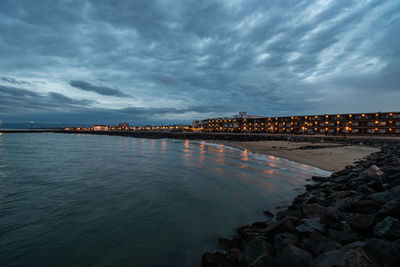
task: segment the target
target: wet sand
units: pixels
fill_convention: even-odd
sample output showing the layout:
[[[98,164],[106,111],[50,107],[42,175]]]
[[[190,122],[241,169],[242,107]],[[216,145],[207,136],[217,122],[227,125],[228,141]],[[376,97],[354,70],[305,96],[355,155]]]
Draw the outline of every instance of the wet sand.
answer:
[[[344,146],[340,144],[330,143],[289,142],[287,141],[247,141],[243,142],[239,141],[232,141],[214,140],[213,143],[226,145],[252,152],[284,158],[293,161],[317,167],[324,170],[331,171],[338,171],[369,155],[380,150],[379,148],[369,147],[370,146],[356,145]],[[305,146],[318,146],[318,148],[306,148]],[[301,147],[305,147],[304,149],[298,149]]]

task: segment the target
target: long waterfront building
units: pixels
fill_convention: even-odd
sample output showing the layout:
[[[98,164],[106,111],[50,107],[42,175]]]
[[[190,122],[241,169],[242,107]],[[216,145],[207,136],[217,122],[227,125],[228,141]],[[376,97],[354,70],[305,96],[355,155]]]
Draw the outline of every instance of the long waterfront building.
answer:
[[[214,118],[197,121],[194,121],[192,126],[194,130],[209,132],[233,132],[256,133],[297,134],[316,134],[339,135],[400,135],[400,112],[357,113],[355,114],[333,114],[294,116],[276,117],[271,117],[251,116],[243,112],[238,115],[227,118]]]
[[[241,112],[233,117],[213,118],[193,121],[192,125],[175,125],[153,126],[130,126],[127,122],[112,126],[104,125],[97,125],[87,128],[65,128],[66,131],[163,131],[202,132],[219,132],[252,133],[286,134],[329,135],[396,135],[400,136],[400,112],[357,113],[349,114],[333,114],[294,116],[276,117],[270,117],[249,115],[245,112]]]

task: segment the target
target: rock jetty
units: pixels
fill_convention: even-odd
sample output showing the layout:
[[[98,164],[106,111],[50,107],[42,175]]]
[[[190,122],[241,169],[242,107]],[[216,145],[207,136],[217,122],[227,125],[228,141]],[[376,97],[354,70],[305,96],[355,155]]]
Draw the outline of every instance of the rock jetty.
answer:
[[[252,266],[256,267],[269,266],[295,267],[300,266],[361,266],[365,267],[374,266],[400,266],[400,144],[390,143],[383,146],[380,152],[374,153],[363,160],[357,162],[341,171],[333,173],[330,177],[313,177],[314,183],[306,186],[306,192],[296,197],[291,205],[284,210],[278,211],[275,217],[270,211],[264,212],[266,219],[249,225],[244,225],[237,228],[235,235],[229,239],[225,238],[219,238],[218,243],[220,250],[216,252],[204,252],[201,263],[205,267],[242,266]]]

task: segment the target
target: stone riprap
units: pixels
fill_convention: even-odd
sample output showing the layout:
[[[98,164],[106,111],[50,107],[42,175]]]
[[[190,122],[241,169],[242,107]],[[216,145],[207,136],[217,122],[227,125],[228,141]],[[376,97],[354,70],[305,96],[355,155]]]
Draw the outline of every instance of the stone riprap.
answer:
[[[314,183],[306,186],[306,192],[296,197],[291,205],[283,210],[277,211],[272,219],[271,212],[267,211],[265,221],[256,222],[250,225],[244,225],[237,228],[235,235],[229,239],[225,238],[219,238],[218,243],[220,250],[216,252],[204,252],[202,259],[203,267],[242,266],[280,266],[284,267],[311,266],[399,266],[400,256],[400,143],[388,143],[382,147],[381,151],[370,155],[365,159],[357,162],[341,171],[333,173],[330,177],[313,177]]]

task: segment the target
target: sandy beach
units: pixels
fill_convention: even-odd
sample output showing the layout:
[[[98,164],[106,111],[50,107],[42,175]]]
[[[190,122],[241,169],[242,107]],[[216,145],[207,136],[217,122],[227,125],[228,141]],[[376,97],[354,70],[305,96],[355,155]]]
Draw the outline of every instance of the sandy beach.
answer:
[[[307,142],[268,141],[248,141],[250,142],[216,140],[212,143],[222,144],[257,153],[279,157],[293,161],[317,167],[321,169],[334,172],[341,170],[347,166],[353,164],[354,162],[363,158],[374,152],[378,151],[381,149],[372,147],[360,145],[342,146],[344,145],[333,143],[321,143],[319,144]]]

